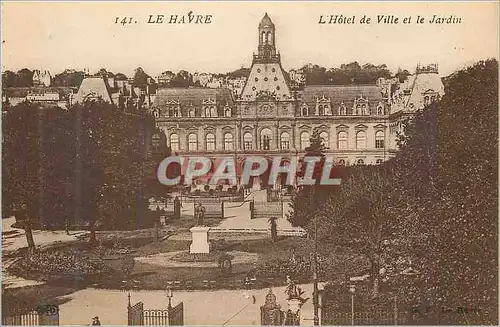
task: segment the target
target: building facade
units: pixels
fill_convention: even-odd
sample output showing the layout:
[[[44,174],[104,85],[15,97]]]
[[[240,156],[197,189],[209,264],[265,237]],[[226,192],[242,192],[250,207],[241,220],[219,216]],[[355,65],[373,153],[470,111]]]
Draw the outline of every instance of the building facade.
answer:
[[[394,155],[396,150],[396,136],[404,121],[426,101],[436,100],[444,91],[436,69],[418,70],[407,83],[393,86],[394,80],[383,80],[371,85],[313,86],[307,85],[301,90],[293,89],[289,75],[282,69],[280,53],[276,49],[276,27],[266,13],[258,27],[258,49],[254,54],[251,70],[239,97],[226,89],[177,88],[159,89],[152,107],[157,127],[164,132],[169,147],[179,155],[196,154],[215,158],[232,157],[241,162],[249,155],[273,156],[280,155],[286,160],[303,155],[314,129],[318,130],[327,148],[326,155],[332,157],[336,164],[345,165],[380,164]]]

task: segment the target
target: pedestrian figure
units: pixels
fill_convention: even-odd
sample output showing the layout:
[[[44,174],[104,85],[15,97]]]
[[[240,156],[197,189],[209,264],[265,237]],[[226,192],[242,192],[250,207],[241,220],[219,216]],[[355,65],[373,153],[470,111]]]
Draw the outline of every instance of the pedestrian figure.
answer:
[[[99,319],[97,316],[92,318],[92,324],[90,325],[95,326],[100,326],[101,324]]]
[[[179,219],[181,215],[181,202],[178,196],[176,196],[174,200],[174,215],[175,219]]]

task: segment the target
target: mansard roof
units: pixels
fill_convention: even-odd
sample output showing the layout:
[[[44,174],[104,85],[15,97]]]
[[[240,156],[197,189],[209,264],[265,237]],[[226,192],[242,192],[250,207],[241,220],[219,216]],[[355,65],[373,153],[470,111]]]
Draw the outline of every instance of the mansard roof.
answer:
[[[197,107],[201,107],[204,101],[211,100],[215,100],[217,105],[226,106],[224,105],[234,106],[234,101],[232,93],[230,89],[222,88],[162,88],[157,90],[157,92],[153,106],[156,107],[161,107],[166,106],[173,101],[179,101],[181,106],[188,106],[192,105]]]
[[[382,88],[376,85],[320,85],[316,86],[312,86],[306,86],[302,92],[301,102],[306,103],[310,107],[315,107],[317,101],[325,98],[329,99],[333,109],[340,107],[342,103],[348,108],[352,108],[355,100],[362,98],[368,101],[370,107],[375,109],[379,102],[384,102],[384,99],[382,95]]]

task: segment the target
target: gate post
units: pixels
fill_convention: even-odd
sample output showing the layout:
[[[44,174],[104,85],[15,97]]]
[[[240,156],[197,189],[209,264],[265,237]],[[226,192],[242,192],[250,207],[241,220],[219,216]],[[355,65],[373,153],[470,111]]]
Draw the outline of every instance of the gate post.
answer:
[[[273,294],[272,289],[269,289],[267,296],[266,294],[265,304],[260,307],[261,311],[261,325],[283,325],[283,314],[280,306],[276,300],[276,296]]]
[[[254,200],[251,200],[250,203],[250,213],[251,219],[254,219],[255,217],[255,211]]]

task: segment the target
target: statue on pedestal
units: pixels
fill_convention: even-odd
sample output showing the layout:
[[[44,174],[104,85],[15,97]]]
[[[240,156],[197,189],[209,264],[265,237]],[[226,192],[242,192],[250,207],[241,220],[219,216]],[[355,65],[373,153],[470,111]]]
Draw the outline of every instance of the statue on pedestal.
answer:
[[[291,276],[287,276],[287,285],[285,291],[286,296],[287,294],[287,300],[299,300],[301,307],[309,298],[304,299],[302,295],[304,294],[304,291],[298,286],[295,283],[290,277]]]
[[[202,203],[201,202],[196,206],[195,210],[194,215],[195,213],[195,217],[197,220],[197,226],[204,226],[204,217],[206,210]]]

